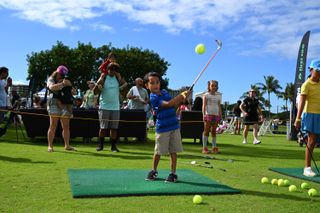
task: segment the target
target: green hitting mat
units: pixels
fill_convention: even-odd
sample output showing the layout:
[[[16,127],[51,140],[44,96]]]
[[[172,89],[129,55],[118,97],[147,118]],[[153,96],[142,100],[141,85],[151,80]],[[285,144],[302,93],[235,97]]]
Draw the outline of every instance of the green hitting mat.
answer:
[[[317,176],[313,177],[307,177],[303,175],[303,168],[270,168],[269,170],[282,174],[293,177],[306,180],[315,182],[320,183],[320,178],[319,173]],[[314,171],[316,172],[317,170],[313,168],[313,172]]]
[[[240,191],[218,183],[206,177],[189,170],[178,170],[178,182],[174,183],[168,183],[164,182],[169,173],[169,170],[159,170],[158,178],[154,181],[146,181],[145,178],[150,170],[109,170],[87,169],[69,169],[68,173],[70,181],[72,193],[74,198],[89,197],[101,197],[124,196],[160,195],[196,194],[224,194],[241,193]]]

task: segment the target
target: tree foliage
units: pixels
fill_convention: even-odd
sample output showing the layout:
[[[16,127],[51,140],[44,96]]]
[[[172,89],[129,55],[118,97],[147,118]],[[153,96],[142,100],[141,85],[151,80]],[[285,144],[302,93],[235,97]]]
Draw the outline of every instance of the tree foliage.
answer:
[[[280,94],[282,87],[280,85],[278,80],[273,76],[264,76],[264,83],[257,83],[257,85],[262,92],[262,94],[267,93],[267,99],[265,103],[265,105],[268,109],[269,114],[270,116],[270,109],[272,105],[271,104],[270,97],[271,93],[273,93],[277,95]]]
[[[161,76],[165,76],[168,68],[171,65],[156,53],[148,49],[144,50],[140,48],[128,46],[124,48],[118,48],[112,47],[111,43],[97,48],[93,47],[90,43],[86,44],[79,42],[76,48],[70,48],[59,41],[49,50],[45,50],[38,52],[33,52],[27,55],[28,69],[28,80],[32,80],[32,91],[35,92],[45,87],[47,77],[60,65],[64,65],[68,67],[69,71],[69,78],[77,88],[84,92],[87,88],[87,81],[92,79],[97,80],[100,75],[98,68],[105,59],[109,52],[112,51],[116,54],[117,60],[120,66],[120,70],[121,74],[129,84],[129,87],[133,85],[136,77],[144,77],[145,74],[151,71],[157,71]],[[162,88],[168,88],[168,78],[161,79]]]

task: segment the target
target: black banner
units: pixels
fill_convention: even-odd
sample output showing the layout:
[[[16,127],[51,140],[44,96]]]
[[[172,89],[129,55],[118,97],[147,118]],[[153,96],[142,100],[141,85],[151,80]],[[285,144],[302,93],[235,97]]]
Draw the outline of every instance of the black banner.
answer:
[[[286,136],[288,136],[288,140],[296,140],[297,138],[297,132],[294,126],[294,122],[296,117],[297,112],[296,103],[296,98],[298,93],[300,93],[300,89],[305,80],[306,70],[306,63],[308,47],[309,39],[310,35],[310,31],[307,31],[304,35],[301,41],[298,54],[297,61],[295,79],[294,84],[295,88],[294,92],[293,101],[291,105],[290,118],[290,126],[288,127],[290,131],[289,130],[290,134]]]

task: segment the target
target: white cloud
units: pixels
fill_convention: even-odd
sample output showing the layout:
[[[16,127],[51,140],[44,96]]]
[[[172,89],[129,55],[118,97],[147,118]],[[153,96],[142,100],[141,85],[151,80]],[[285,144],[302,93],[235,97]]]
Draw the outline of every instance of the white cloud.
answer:
[[[29,83],[25,80],[20,80],[22,79],[15,80],[14,78],[13,83],[15,85],[29,85]]]
[[[92,24],[92,27],[96,30],[100,30],[106,32],[114,32],[114,30],[112,26],[107,25],[99,23],[94,23],[96,24]]]
[[[116,1],[106,0],[88,0],[84,1],[72,0],[0,0],[0,9],[5,8],[13,10],[18,17],[33,21],[37,21],[52,27],[59,28],[68,28],[74,30],[79,28],[76,23],[77,20],[88,20],[116,13],[120,13],[126,16],[129,21],[136,22],[142,25],[158,25],[163,27],[167,32],[177,34],[182,31],[194,31],[198,33],[217,32],[224,33],[231,46],[235,46],[236,50],[243,54],[251,54],[264,53],[279,54],[290,58],[295,57],[298,48],[297,44],[306,30],[311,30],[314,34],[311,38],[319,38],[319,24],[320,20],[318,12],[320,8],[320,2],[317,0],[280,0],[276,1],[260,0],[161,0],[120,0]],[[94,28],[110,32],[114,31],[107,19],[104,23],[94,24]],[[246,49],[243,49],[235,44],[243,39],[247,44]],[[313,43],[318,45],[318,41]]]

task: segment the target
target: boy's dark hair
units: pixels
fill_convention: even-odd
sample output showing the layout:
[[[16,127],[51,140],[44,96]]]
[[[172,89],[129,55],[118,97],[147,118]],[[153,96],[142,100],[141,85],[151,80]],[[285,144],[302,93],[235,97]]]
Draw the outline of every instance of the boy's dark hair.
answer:
[[[147,73],[144,77],[144,82],[145,84],[149,82],[149,77],[158,77],[160,81],[160,75],[156,72],[151,72]]]
[[[10,70],[6,67],[1,67],[0,70],[0,74],[2,74],[4,72],[8,72]]]

